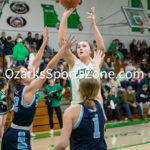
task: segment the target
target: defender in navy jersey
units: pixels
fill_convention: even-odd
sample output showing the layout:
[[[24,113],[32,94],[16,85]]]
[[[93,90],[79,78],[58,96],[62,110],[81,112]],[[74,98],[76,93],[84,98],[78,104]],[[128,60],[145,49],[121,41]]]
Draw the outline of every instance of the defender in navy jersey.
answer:
[[[96,79],[95,78],[90,76],[91,77],[85,78],[80,80],[79,90],[80,99],[80,103],[74,106],[68,108],[65,112],[63,118],[63,125],[62,134],[60,139],[60,143],[56,146],[54,150],[64,150],[67,146],[69,140],[70,138],[70,150],[107,150],[107,146],[104,137],[104,126],[106,119],[103,107],[103,101],[101,97],[100,88],[100,84],[99,79],[100,78]],[[104,56],[101,52],[98,52],[94,57],[93,61],[94,71],[100,72],[99,71],[99,65],[103,62]]]
[[[25,85],[19,85],[14,93],[14,117],[11,126],[5,133],[3,139],[2,150],[8,149],[12,150],[14,149],[23,150],[29,150],[31,149],[30,142],[30,131],[29,133],[30,125],[32,124],[35,113],[37,107],[38,101],[37,102],[37,98],[35,95],[34,97],[31,104],[27,105],[24,105],[23,103],[23,99],[24,91],[26,87]],[[10,141],[10,143],[7,142]]]
[[[12,85],[16,90],[14,94],[14,117],[11,125],[5,132],[2,141],[1,150],[31,150],[30,138],[30,134],[29,132],[35,113],[37,107],[37,103],[36,92],[39,89],[49,76],[51,71],[62,57],[65,51],[66,50],[72,46],[75,42],[73,38],[71,36],[65,41],[63,46],[59,52],[53,58],[48,64],[44,71],[40,74],[40,76],[35,79],[34,78],[34,74],[33,74],[39,67],[42,56],[45,49],[45,47],[48,41],[48,29],[44,27],[43,33],[43,37],[44,37],[42,46],[41,47],[34,59],[32,65],[31,69],[29,70],[21,66],[16,67],[12,69],[12,76],[10,80],[9,81],[9,92]]]

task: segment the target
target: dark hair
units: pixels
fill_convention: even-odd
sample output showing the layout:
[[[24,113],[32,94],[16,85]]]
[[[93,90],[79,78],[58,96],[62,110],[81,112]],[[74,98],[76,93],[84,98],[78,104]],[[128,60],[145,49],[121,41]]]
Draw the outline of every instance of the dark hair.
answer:
[[[6,96],[7,108],[9,110],[9,112],[12,107],[12,100],[10,96],[11,91],[12,90],[8,88],[5,92]],[[0,90],[1,90],[7,85],[7,81],[5,77],[0,77]]]
[[[2,90],[7,83],[7,81],[5,77],[0,77],[0,90]]]
[[[12,38],[13,37],[9,36],[8,35],[7,40],[11,40]]]

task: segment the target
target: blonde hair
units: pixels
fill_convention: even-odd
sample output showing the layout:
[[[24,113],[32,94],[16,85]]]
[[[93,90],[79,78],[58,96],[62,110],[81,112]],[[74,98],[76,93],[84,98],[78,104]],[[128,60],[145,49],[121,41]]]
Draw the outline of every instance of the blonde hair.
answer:
[[[31,47],[31,51],[29,52],[34,54],[34,57],[37,53],[36,49],[32,46]]]
[[[94,99],[97,95],[100,89],[100,85],[98,81],[96,81],[98,80],[92,77],[88,78],[85,78],[80,80],[80,84],[79,87],[81,96],[83,100],[84,106],[88,108],[94,108],[95,106]]]
[[[116,91],[116,87],[112,86],[110,90],[110,95],[115,95],[113,96],[117,97],[117,92],[115,91],[114,93],[113,90],[114,87]]]

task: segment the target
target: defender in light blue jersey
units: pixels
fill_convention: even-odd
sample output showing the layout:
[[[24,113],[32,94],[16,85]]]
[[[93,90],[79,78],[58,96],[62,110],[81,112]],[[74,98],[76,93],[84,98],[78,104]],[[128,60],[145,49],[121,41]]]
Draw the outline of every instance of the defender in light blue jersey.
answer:
[[[106,118],[103,107],[103,102],[100,91],[100,84],[99,79],[100,78],[96,79],[94,77],[88,76],[90,77],[82,79],[81,78],[79,87],[80,103],[74,106],[70,107],[65,111],[63,119],[63,125],[62,134],[60,139],[60,143],[56,146],[54,150],[63,150],[67,147],[69,139],[70,139],[70,150],[107,150],[107,146],[104,137],[104,127],[106,119]],[[93,61],[94,71],[99,71],[99,66],[103,61],[104,57],[101,51],[96,54],[96,52]]]
[[[48,41],[48,29],[44,28],[43,34],[44,40],[43,38],[43,43],[40,49],[34,59],[32,65],[31,69],[29,70],[21,66],[15,67],[12,71],[12,77],[9,81],[9,91],[10,89],[10,85],[13,85],[16,90],[15,89],[14,96],[14,117],[12,122],[11,127],[8,128],[4,134],[2,141],[1,150],[31,150],[30,137],[29,131],[34,117],[37,106],[37,98],[35,92],[39,89],[49,76],[51,74],[49,74],[58,62],[62,57],[65,51],[66,50],[72,46],[74,42],[74,38],[70,37],[65,41],[63,46],[61,49],[53,58],[48,64],[44,71],[40,74],[40,76],[35,79],[34,78],[33,74],[39,67],[42,56],[45,49],[45,47]]]

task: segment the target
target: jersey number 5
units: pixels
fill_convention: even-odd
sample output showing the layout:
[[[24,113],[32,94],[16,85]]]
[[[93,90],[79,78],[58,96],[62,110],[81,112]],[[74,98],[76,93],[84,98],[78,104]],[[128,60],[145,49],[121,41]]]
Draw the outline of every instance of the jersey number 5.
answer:
[[[100,138],[99,125],[99,121],[97,113],[93,119],[92,119],[94,123],[94,131],[93,135],[94,137],[93,136],[94,139],[99,138]]]

